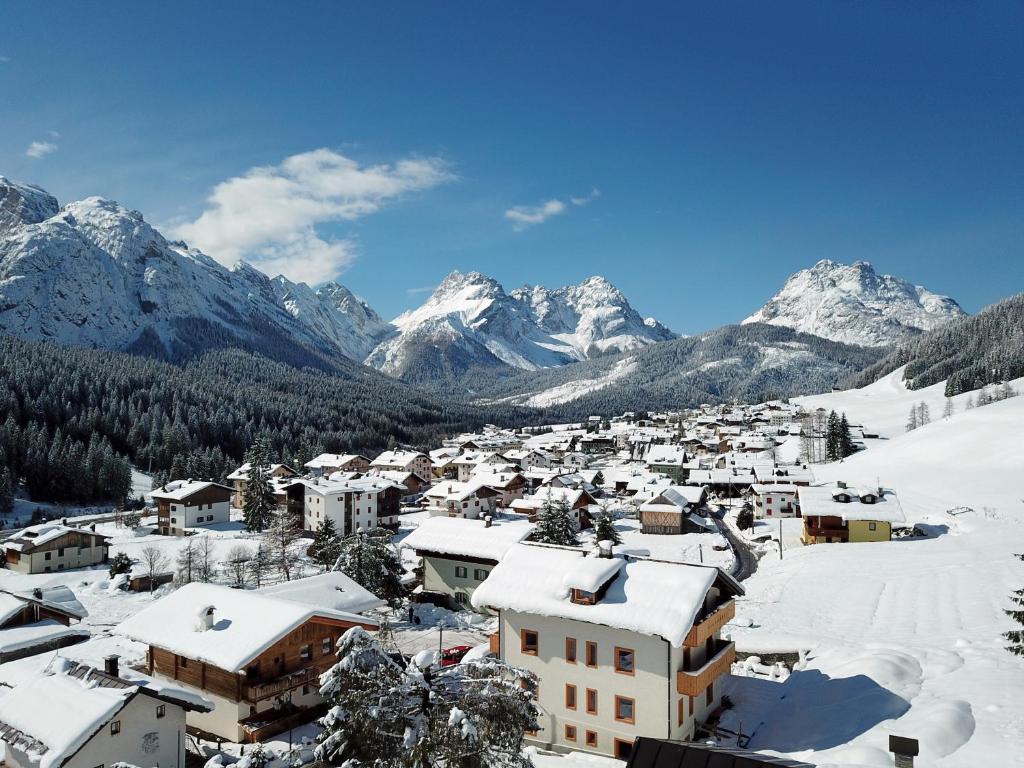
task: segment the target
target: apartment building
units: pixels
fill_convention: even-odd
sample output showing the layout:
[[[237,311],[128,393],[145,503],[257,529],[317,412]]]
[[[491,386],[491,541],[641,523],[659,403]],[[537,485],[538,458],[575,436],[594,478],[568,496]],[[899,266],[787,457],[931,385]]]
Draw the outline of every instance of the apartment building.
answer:
[[[186,529],[228,522],[230,518],[230,503],[232,492],[230,487],[212,482],[185,480],[171,482],[149,493],[157,507],[159,532],[164,535],[184,535]]]
[[[734,615],[734,597],[743,593],[742,585],[717,568],[620,556],[606,550],[597,555],[576,549],[524,543],[511,547],[472,596],[473,606],[499,612],[499,632],[491,645],[505,662],[533,671],[540,680],[538,699],[540,730],[527,737],[534,744],[559,751],[577,750],[627,759],[636,738],[643,736],[681,740],[693,738],[698,725],[718,709],[721,701],[720,677],[728,673],[735,658],[734,645],[721,639],[720,630]]]
[[[334,481],[318,478],[311,480],[297,480],[287,487],[288,508],[302,521],[303,530],[316,532],[321,526],[324,519],[330,518],[340,535],[349,535],[360,528],[367,529],[398,526],[401,499],[405,492],[404,487],[386,478],[373,476],[365,476],[360,478]]]

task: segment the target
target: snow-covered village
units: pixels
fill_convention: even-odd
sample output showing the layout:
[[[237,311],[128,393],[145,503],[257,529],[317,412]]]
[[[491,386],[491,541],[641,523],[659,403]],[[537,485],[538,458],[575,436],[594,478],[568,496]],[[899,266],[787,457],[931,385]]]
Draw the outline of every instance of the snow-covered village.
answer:
[[[1024,6],[1014,4],[579,2],[553,4],[146,3],[0,3],[0,748],[0,768],[994,768],[1024,765],[1024,260],[1020,256]]]

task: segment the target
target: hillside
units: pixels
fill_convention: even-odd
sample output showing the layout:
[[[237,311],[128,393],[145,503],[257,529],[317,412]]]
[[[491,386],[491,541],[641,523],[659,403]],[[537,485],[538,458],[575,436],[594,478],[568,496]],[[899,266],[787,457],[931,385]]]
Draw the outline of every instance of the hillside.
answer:
[[[762,322],[786,327],[848,344],[883,347],[906,341],[964,315],[956,301],[894,276],[877,273],[870,263],[861,260],[849,266],[822,259],[812,267],[795,273],[761,309],[746,319],[744,323]]]
[[[751,402],[830,390],[838,381],[878,359],[880,353],[872,349],[843,345],[786,328],[757,324],[729,326],[699,336],[682,338],[623,354],[580,363],[561,369],[522,373],[502,380],[474,378],[472,397],[481,402],[545,407],[560,417],[575,418],[591,414],[613,414],[625,411],[674,408],[736,399]]]
[[[974,316],[959,319],[916,340],[902,345],[877,363],[849,380],[848,384],[855,387],[872,382],[904,365],[909,387],[916,389],[927,387],[946,380],[945,393],[952,395],[975,390],[984,385],[1024,376],[1024,294],[1019,294],[991,306]]]

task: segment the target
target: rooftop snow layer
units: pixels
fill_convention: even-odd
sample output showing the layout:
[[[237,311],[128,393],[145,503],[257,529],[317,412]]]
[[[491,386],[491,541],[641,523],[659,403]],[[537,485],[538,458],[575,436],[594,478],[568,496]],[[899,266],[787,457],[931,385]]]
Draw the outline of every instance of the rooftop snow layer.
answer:
[[[676,647],[681,645],[719,572],[717,568],[628,558],[608,587],[602,599],[593,605],[584,605],[571,602],[564,580],[567,574],[577,571],[586,555],[580,550],[521,544],[510,549],[484,582],[477,587],[472,597],[474,608],[488,606],[500,609],[593,623],[663,638]]]
[[[902,523],[906,520],[895,493],[886,490],[874,503],[861,503],[856,489],[840,489],[835,484],[823,486],[799,487],[798,494],[801,513],[804,517],[811,516],[834,516],[846,521],[884,521],[892,523]],[[847,491],[851,498],[849,502],[835,500],[834,495],[843,490]]]
[[[379,598],[343,573],[338,571],[329,572],[264,587],[259,591],[263,594],[315,607],[360,614],[368,610],[385,605],[385,601]]]
[[[355,614],[313,606],[252,591],[236,590],[222,585],[191,583],[160,599],[120,624],[115,631],[133,640],[165,649],[185,657],[208,663],[231,672],[241,671],[247,663],[290,632],[315,616],[363,625],[376,623]],[[213,627],[205,630],[197,629],[196,613],[207,606],[215,607]]]
[[[534,524],[524,520],[495,517],[489,529],[484,521],[464,518],[434,517],[424,521],[402,541],[401,546],[419,551],[466,557],[477,557],[497,562],[501,560],[509,548],[524,540],[534,530]]]

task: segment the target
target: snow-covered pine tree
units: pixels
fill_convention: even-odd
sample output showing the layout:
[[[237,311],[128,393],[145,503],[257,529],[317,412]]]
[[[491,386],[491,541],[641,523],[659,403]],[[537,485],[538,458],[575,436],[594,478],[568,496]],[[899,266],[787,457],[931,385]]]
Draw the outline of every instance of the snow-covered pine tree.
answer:
[[[333,521],[329,516],[325,516],[320,527],[316,532],[308,554],[324,571],[328,571],[334,566],[341,551],[341,541]]]
[[[338,663],[321,677],[321,692],[331,706],[321,723],[325,728],[318,738],[316,758],[329,764],[383,768],[414,768],[445,765],[466,768],[525,768],[532,764],[523,751],[523,732],[538,728],[535,700],[536,678],[530,673],[495,660],[482,660],[445,667],[438,666],[433,652],[421,652],[404,668],[398,665],[366,631],[357,627],[346,632],[339,642]]]
[[[1004,612],[1015,622],[1024,628],[1024,589],[1017,589],[1011,595],[1010,600],[1015,604],[1014,608],[1008,609]],[[1007,650],[1015,655],[1024,656],[1024,629],[1006,631],[1003,636],[1009,643]],[[1017,559],[1024,560],[1024,554],[1016,554]]]
[[[14,502],[14,485],[10,471],[7,466],[0,466],[0,514],[8,514],[13,510]]]
[[[269,444],[263,439],[258,439],[252,445],[246,456],[246,460],[250,465],[243,503],[243,517],[249,531],[261,532],[270,524],[276,506],[276,502],[270,480]]]
[[[531,537],[533,541],[550,544],[568,546],[577,546],[579,542],[576,526],[572,518],[568,503],[563,499],[553,500],[549,494],[548,498],[538,511],[536,524]]]
[[[835,461],[842,458],[841,449],[840,421],[837,414],[834,410],[829,413],[826,426],[826,459],[829,461]]]
[[[621,544],[621,537],[614,525],[615,518],[607,504],[603,504],[594,522],[594,529],[595,541],[600,542],[605,541],[609,541],[616,545]]]
[[[839,423],[839,437],[838,439],[841,459],[851,455],[857,451],[851,434],[850,427],[845,411],[841,417]]]
[[[299,568],[302,555],[301,548],[301,533],[293,512],[285,507],[276,509],[271,512],[270,518],[261,538],[262,549],[266,552],[269,567],[277,571],[287,581],[291,580]]]
[[[376,528],[366,531],[360,530],[341,539],[339,552],[334,569],[342,572],[393,607],[399,607],[407,594],[407,590],[401,581],[403,571],[400,558],[391,542],[391,533],[385,529]]]

